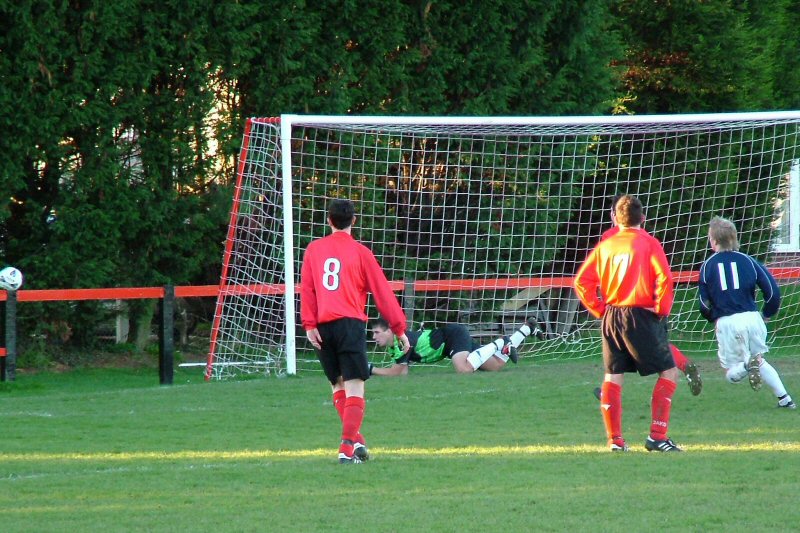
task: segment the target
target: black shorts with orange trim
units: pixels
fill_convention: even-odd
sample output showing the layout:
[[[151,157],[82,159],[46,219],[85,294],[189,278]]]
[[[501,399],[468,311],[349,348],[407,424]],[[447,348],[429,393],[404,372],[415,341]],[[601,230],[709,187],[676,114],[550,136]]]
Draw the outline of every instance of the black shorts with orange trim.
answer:
[[[606,309],[601,326],[604,365],[606,373],[617,374],[636,372],[643,376],[659,373],[676,366],[669,346],[667,320],[646,309],[638,307],[610,307]]]

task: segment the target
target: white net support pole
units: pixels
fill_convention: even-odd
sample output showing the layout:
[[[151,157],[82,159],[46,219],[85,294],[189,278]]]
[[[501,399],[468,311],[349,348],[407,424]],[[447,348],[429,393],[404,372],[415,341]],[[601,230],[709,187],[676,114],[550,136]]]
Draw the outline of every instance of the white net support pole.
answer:
[[[292,375],[297,373],[296,358],[296,341],[295,285],[293,220],[292,213],[293,209],[292,200],[292,171],[291,150],[285,149],[281,153],[281,165],[282,177],[284,237],[285,299],[286,357],[286,373]],[[292,125],[291,121],[281,121],[281,147],[291,147],[291,137]]]

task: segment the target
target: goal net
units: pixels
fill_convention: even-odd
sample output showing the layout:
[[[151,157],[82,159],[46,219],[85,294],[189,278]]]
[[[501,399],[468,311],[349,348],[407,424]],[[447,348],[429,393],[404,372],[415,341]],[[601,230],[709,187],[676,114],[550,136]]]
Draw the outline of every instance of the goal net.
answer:
[[[358,210],[354,236],[374,251],[407,314],[409,328],[433,327],[452,322],[464,323],[478,340],[487,341],[516,329],[528,317],[536,317],[545,333],[544,340],[527,339],[520,347],[521,361],[596,356],[601,352],[597,323],[579,304],[572,289],[572,276],[610,222],[611,197],[622,192],[637,195],[646,207],[645,228],[663,243],[676,280],[676,300],[670,320],[672,341],[689,356],[715,350],[713,327],[697,311],[695,282],[700,264],[709,254],[707,224],[715,214],[736,222],[743,250],[769,265],[783,290],[783,307],[769,325],[772,349],[800,346],[798,319],[798,173],[800,112],[783,113],[559,118],[283,116],[279,119],[249,119],[243,140],[207,366],[207,378],[223,378],[246,373],[293,374],[300,369],[317,369],[316,357],[300,325],[298,286],[303,251],[311,240],[329,234],[325,213],[330,198],[352,198]],[[386,356],[370,344],[370,359],[379,364]],[[368,316],[378,318],[373,302],[368,303]]]

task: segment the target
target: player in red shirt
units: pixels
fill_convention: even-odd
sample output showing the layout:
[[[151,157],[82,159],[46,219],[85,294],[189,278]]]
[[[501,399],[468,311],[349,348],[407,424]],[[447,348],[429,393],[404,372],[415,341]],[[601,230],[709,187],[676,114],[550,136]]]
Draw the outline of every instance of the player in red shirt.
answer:
[[[342,428],[339,463],[359,463],[368,459],[369,455],[360,429],[363,420],[365,404],[364,398],[365,382],[369,377],[366,341],[366,317],[365,309],[368,292],[372,294],[379,312],[387,319],[403,350],[407,352],[410,346],[406,333],[406,317],[381,268],[370,249],[352,238],[351,229],[356,219],[354,205],[350,200],[335,199],[330,202],[328,209],[328,222],[333,234],[311,242],[305,251],[301,271],[301,319],[308,339],[317,350],[319,359],[333,390],[333,404],[342,421]]]
[[[699,370],[695,363],[688,359],[674,344],[670,343],[670,348],[677,367],[685,376],[691,392],[695,396],[700,394],[702,390],[702,379],[699,373]],[[613,223],[613,227],[605,231],[602,235],[600,241],[604,240],[620,232],[616,220],[615,206],[617,201],[621,196],[615,196],[612,201],[611,212],[611,218]],[[600,388],[595,388],[594,393],[598,400],[600,400],[601,394]]]
[[[593,316],[603,319],[601,327],[605,373],[602,389],[601,411],[606,429],[609,446],[612,451],[627,451],[628,447],[622,435],[622,390],[625,372],[638,372],[642,377],[656,372],[659,376],[652,393],[650,433],[645,443],[646,450],[663,452],[682,451],[667,435],[672,399],[675,390],[678,373],[667,338],[666,318],[669,314],[673,303],[673,281],[665,253],[659,242],[640,228],[644,218],[641,202],[635,196],[625,195],[616,202],[616,221],[620,228],[618,233],[598,243],[578,270],[574,284],[577,296]]]

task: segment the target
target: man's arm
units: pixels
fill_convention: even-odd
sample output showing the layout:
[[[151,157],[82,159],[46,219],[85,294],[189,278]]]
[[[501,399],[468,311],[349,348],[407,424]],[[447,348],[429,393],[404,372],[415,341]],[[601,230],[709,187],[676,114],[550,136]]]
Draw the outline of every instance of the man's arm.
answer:
[[[762,314],[767,318],[774,316],[778,312],[780,305],[780,290],[774,278],[768,270],[759,262],[751,258],[757,272],[757,277],[756,281],[761,290],[764,297],[764,302]]]
[[[371,375],[390,376],[408,375],[408,364],[398,364],[396,363],[391,366],[387,367],[377,367],[371,366]]]
[[[406,351],[409,346],[407,337],[404,341],[406,326],[406,316],[395,295],[380,265],[374,255],[368,248],[364,247],[365,255],[363,262],[369,291],[373,294],[379,312],[389,324],[392,331],[398,338]]]
[[[301,313],[301,323],[306,331],[315,329],[317,325],[317,308],[316,296],[310,258],[308,250],[306,250],[301,268],[300,315]]]
[[[652,263],[655,273],[655,306],[654,310],[656,314],[662,317],[667,317],[671,310],[674,300],[674,289],[673,280],[670,267],[665,252],[659,243],[653,239],[655,243],[652,252]]]
[[[589,255],[579,269],[574,280],[574,288],[577,296],[589,312],[597,318],[602,317],[605,309],[604,303],[598,298],[597,291],[600,281],[599,277],[596,270],[596,248]]]
[[[701,266],[699,271],[698,288],[698,297],[699,311],[704,318],[710,322],[714,322],[713,317],[713,303],[710,297],[705,277],[706,275],[706,261]]]

